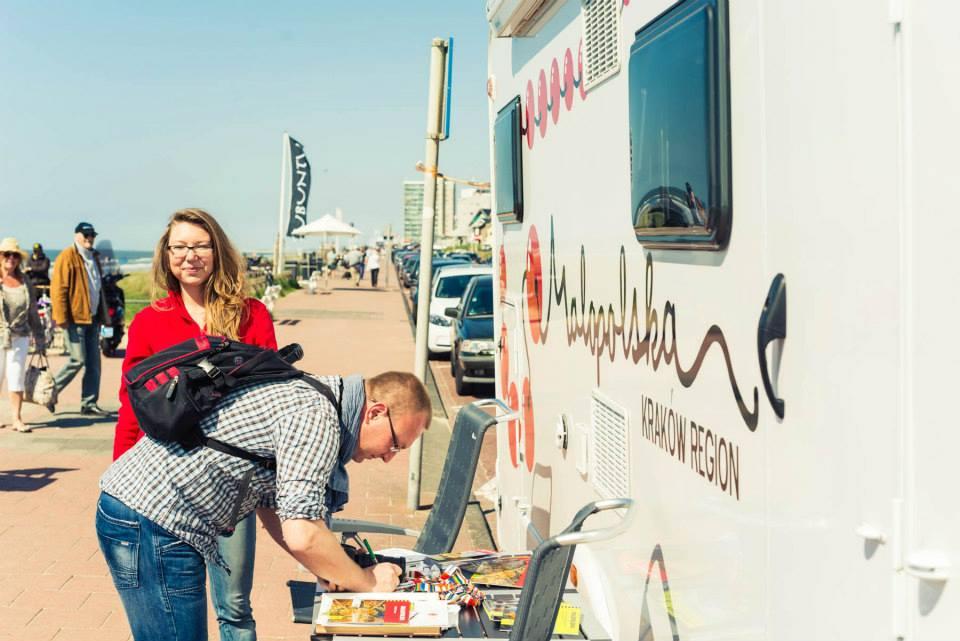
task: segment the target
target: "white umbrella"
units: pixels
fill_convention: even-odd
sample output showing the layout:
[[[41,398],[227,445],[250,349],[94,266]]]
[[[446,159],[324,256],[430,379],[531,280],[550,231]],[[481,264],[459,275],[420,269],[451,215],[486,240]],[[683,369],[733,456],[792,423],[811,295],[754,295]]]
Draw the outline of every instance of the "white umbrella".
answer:
[[[292,235],[301,237],[308,236],[322,236],[322,246],[326,246],[328,236],[336,238],[336,249],[339,253],[339,237],[353,237],[361,234],[361,232],[350,224],[344,222],[329,214],[327,214],[307,224],[299,227],[292,232]]]
[[[327,214],[318,219],[307,224],[299,227],[291,233],[295,236],[334,236],[332,237],[345,236],[350,237],[359,235],[362,233],[353,226],[339,220],[329,214]]]

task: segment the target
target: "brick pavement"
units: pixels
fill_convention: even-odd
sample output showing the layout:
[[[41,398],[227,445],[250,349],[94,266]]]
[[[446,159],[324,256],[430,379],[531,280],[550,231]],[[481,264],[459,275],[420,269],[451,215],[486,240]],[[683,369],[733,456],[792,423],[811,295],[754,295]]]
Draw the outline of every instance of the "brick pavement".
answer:
[[[71,640],[122,641],[130,638],[128,625],[96,543],[93,524],[98,478],[111,461],[113,423],[79,416],[79,379],[64,392],[55,417],[37,406],[25,406],[25,419],[36,427],[31,435],[0,428],[0,641],[28,641]],[[274,312],[279,343],[300,342],[305,348],[304,370],[320,373],[358,373],[369,376],[387,369],[412,369],[413,341],[400,293],[395,287],[377,291],[349,286],[335,287],[329,295],[308,295],[300,291],[278,301]],[[312,580],[262,530],[258,538],[253,605],[261,641],[306,640],[310,627],[292,623],[287,580]],[[425,510],[410,515],[406,509],[407,454],[401,452],[389,466],[377,460],[351,469],[352,497],[343,515],[418,528],[426,518]],[[429,503],[437,484],[449,435],[449,426],[440,403],[436,403],[435,420],[425,439],[422,503]],[[120,359],[103,359],[101,406],[115,408]],[[490,546],[478,512],[472,509],[456,549]],[[370,536],[375,547],[412,545],[412,541],[402,537]],[[0,401],[0,423],[9,423],[9,409],[5,393]],[[485,451],[483,475],[489,472],[495,455]],[[218,638],[214,619],[210,617],[210,639]],[[64,360],[58,355],[51,360],[55,370]],[[445,403],[455,407],[464,399]]]

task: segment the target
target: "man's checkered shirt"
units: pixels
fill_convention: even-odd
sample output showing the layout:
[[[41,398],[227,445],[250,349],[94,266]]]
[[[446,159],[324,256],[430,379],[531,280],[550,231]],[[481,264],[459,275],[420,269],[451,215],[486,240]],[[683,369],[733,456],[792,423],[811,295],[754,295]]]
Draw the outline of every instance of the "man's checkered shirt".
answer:
[[[209,561],[224,565],[218,553],[216,537],[233,528],[230,521],[243,475],[254,467],[254,476],[241,505],[241,518],[258,507],[274,508],[281,520],[296,519],[321,520],[328,516],[324,501],[327,482],[337,462],[341,431],[334,406],[305,381],[255,383],[232,391],[200,424],[205,435],[263,456],[276,457],[276,473],[256,464],[203,446],[187,451],[177,443],[163,443],[144,436],[109,468],[100,480],[101,489],[196,548]],[[316,377],[337,393],[340,385],[339,377]]]

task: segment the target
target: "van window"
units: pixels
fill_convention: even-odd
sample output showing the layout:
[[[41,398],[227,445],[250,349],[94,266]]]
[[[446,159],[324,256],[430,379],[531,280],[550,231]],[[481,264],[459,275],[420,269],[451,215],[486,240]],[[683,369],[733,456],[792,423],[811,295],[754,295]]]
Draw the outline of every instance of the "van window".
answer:
[[[523,204],[521,159],[520,112],[520,99],[518,95],[498,112],[494,126],[494,158],[495,208],[498,219],[503,223],[522,222]]]
[[[730,142],[726,0],[690,0],[680,2],[636,33],[629,60],[629,104],[632,222],[637,239],[647,248],[722,249],[728,242],[731,223]]]

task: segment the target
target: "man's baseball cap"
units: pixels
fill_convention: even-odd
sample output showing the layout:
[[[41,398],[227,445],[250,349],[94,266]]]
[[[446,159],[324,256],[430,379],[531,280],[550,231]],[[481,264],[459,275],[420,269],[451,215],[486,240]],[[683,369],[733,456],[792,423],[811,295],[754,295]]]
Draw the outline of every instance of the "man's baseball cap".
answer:
[[[94,236],[98,235],[91,223],[83,222],[77,224],[75,228],[75,233],[81,233],[85,235],[90,235]]]

